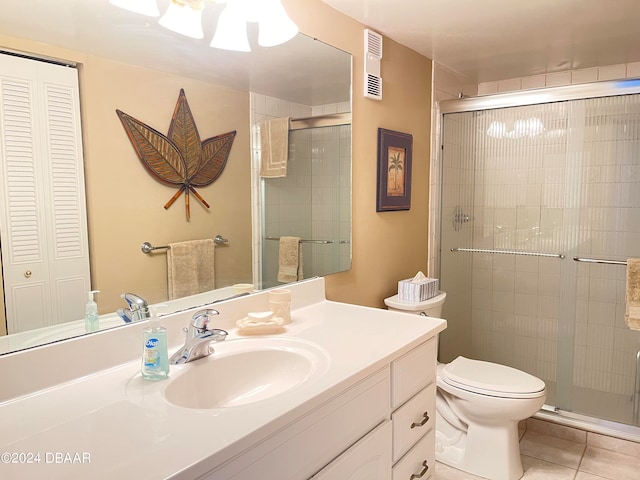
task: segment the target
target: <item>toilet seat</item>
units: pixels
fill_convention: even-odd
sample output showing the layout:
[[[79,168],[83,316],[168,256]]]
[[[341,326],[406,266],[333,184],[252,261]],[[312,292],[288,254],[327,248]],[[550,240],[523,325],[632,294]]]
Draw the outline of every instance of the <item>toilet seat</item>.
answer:
[[[525,372],[510,367],[489,362],[469,359],[460,356],[439,370],[440,378],[449,385],[472,392],[496,397],[509,398],[534,398],[545,394],[545,385],[543,381]]]

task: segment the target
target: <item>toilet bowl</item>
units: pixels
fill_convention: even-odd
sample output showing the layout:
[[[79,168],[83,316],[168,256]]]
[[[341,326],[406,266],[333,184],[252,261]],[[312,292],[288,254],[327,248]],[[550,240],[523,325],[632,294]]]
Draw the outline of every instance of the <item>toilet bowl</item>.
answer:
[[[457,356],[450,364],[438,364],[436,410],[436,460],[472,474],[493,480],[517,480],[523,473],[519,449],[518,422],[532,415],[543,406],[546,396],[546,388],[543,381],[531,375],[510,367]]]

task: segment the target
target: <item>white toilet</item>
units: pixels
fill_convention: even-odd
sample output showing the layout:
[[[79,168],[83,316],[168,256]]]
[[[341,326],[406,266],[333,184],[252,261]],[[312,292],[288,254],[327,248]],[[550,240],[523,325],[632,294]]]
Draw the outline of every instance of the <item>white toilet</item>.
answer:
[[[519,446],[518,423],[534,414],[543,406],[546,396],[546,387],[542,380],[519,370],[499,364],[468,359],[460,356],[448,364],[438,364],[436,411],[436,460],[464,471],[493,480],[517,480],[523,475]]]
[[[523,475],[519,446],[518,423],[534,414],[542,407],[546,398],[546,387],[543,381],[522,371],[502,365],[470,359],[460,356],[448,364],[438,364],[437,372],[436,423],[436,460],[466,472],[492,480],[517,480]],[[411,304],[398,301],[397,295],[385,299],[385,304],[392,310],[400,310],[429,316],[440,317],[446,293],[441,291],[438,296],[424,302]]]

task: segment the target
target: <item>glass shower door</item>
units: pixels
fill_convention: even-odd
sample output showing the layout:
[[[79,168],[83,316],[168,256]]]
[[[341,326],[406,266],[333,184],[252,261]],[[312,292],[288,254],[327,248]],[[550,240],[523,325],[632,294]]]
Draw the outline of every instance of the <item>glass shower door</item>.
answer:
[[[444,115],[443,130],[443,167],[441,245],[441,283],[448,296],[443,315],[450,323],[442,336],[440,360],[445,362],[462,355],[512,366],[542,378],[549,388],[547,403],[564,410],[625,423],[638,423],[633,414],[636,355],[640,346],[640,333],[629,330],[624,322],[624,266],[578,262],[573,257],[621,260],[640,255],[640,100],[638,94]]]

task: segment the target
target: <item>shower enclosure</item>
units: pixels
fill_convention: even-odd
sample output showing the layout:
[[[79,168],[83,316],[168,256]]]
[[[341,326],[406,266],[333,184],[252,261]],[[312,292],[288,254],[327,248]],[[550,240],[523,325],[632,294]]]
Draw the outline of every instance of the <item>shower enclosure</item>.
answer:
[[[262,230],[264,234],[261,251],[262,265],[262,287],[267,288],[281,284],[277,280],[279,252],[279,240],[282,235],[300,237],[304,278],[324,275],[350,269],[351,263],[351,130],[350,117],[326,120],[311,117],[308,121],[293,127],[289,134],[289,152],[286,177],[261,179],[262,203]]]
[[[628,81],[456,101],[442,102],[442,159],[440,255],[441,288],[448,293],[443,314],[449,326],[441,336],[440,361],[448,362],[459,355],[504,364],[526,371],[544,380],[548,388],[547,404],[563,415],[614,423],[638,436],[638,409],[638,354],[640,347],[640,332],[630,330],[624,322],[626,259],[640,256],[640,99],[638,82]]]

